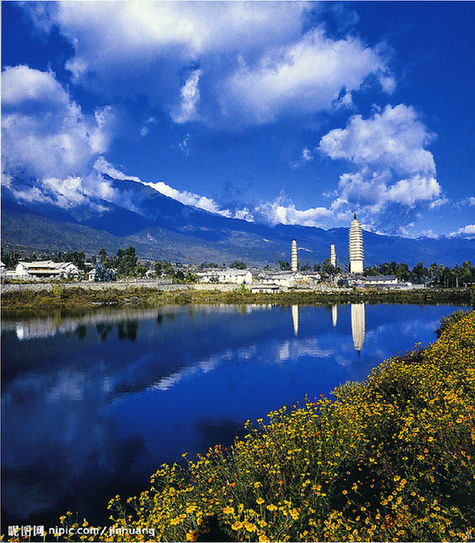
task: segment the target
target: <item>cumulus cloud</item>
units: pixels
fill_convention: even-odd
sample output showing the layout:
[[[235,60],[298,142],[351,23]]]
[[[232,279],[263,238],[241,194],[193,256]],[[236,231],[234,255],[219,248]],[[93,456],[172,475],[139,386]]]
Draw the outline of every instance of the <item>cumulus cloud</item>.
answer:
[[[2,152],[3,170],[10,176],[20,175],[36,180],[36,187],[11,188],[20,199],[36,198],[51,201],[62,207],[84,203],[87,195],[94,191],[95,175],[92,171],[92,165],[95,159],[108,148],[115,117],[111,107],[100,108],[92,115],[85,115],[57,80],[52,72],[44,72],[21,65],[7,68],[2,72]]]
[[[435,175],[435,163],[432,154],[424,148],[434,140],[434,135],[428,132],[412,107],[401,104],[394,107],[387,105],[381,113],[376,112],[372,118],[365,119],[360,115],[354,115],[349,122],[345,129],[334,129],[321,138],[319,147],[322,152],[333,159],[344,159],[360,166],[370,166],[380,168],[390,168],[399,173],[408,174],[420,174]]]
[[[351,92],[359,89],[364,81],[371,75],[389,77],[384,61],[376,51],[366,46],[357,38],[349,37],[339,40],[329,39],[321,27],[307,33],[294,43],[268,51],[263,55],[256,66],[251,66],[243,61],[240,67],[224,84],[224,91],[222,95],[222,106],[225,112],[237,110],[248,119],[252,119],[259,124],[273,121],[282,112],[293,113],[310,113],[333,109],[338,101],[342,90],[346,91],[343,103],[351,99]]]
[[[357,167],[357,171],[341,174],[335,200],[331,208],[340,210],[353,209],[362,213],[363,218],[376,229],[385,228],[393,221],[388,221],[388,211],[402,221],[400,228],[412,220],[419,208],[423,205],[434,208],[448,203],[436,178],[436,167],[433,155],[426,147],[434,140],[435,136],[429,132],[412,107],[401,104],[394,106],[387,105],[382,111],[375,111],[372,117],[365,119],[359,114],[352,117],[345,128],[334,129],[321,138],[319,149],[323,154],[335,160],[343,160],[351,163]]]
[[[264,3],[220,2],[166,2],[144,1],[140,2],[66,2],[50,3],[47,8],[38,8],[37,3],[26,4],[25,9],[30,13],[32,21],[43,31],[48,31],[55,26],[74,48],[76,53],[66,64],[77,83],[96,88],[100,86],[101,92],[114,94],[118,84],[124,94],[144,94],[151,99],[172,105],[180,95],[183,71],[197,62],[219,55],[228,57],[229,62],[235,62],[236,51],[252,56],[262,49],[295,38],[301,30],[303,13],[310,9],[308,4],[301,2],[277,3],[271,6]],[[228,63],[224,63],[216,72],[224,71]]]
[[[74,48],[75,54],[66,64],[76,83],[114,95],[118,86],[124,95],[145,95],[152,102],[162,106],[177,124],[199,120],[232,128],[249,124],[271,122],[283,114],[301,115],[343,107],[351,107],[353,91],[362,89],[371,79],[376,80],[385,92],[393,91],[394,80],[387,67],[385,56],[380,48],[367,46],[361,39],[347,35],[341,39],[329,38],[322,27],[308,29],[307,11],[320,9],[316,4],[305,2],[143,2],[54,2],[39,14],[35,2],[25,7],[43,30],[56,26]],[[188,74],[184,83],[182,74]]]
[[[3,139],[2,152],[5,169],[11,173],[22,172],[42,178],[46,176],[65,177],[83,175],[90,159],[107,148],[109,139],[108,126],[112,121],[113,113],[109,107],[97,111],[93,117],[87,117],[50,72],[44,72],[24,66],[6,67],[2,74],[2,135]]]

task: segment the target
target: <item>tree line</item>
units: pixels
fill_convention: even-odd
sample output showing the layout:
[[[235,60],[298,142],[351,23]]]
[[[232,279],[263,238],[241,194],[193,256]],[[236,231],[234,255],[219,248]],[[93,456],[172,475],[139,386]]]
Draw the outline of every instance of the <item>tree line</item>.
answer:
[[[381,275],[395,275],[399,281],[409,282],[450,288],[470,285],[475,282],[475,270],[470,261],[464,261],[462,265],[456,265],[452,267],[441,265],[434,263],[426,268],[421,261],[411,269],[404,263],[397,263],[393,261],[370,267],[364,268],[364,274],[368,276]]]

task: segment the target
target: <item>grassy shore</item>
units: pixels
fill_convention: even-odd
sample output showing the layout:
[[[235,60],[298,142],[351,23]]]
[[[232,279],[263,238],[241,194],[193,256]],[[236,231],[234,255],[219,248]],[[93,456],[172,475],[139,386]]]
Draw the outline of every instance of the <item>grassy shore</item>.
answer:
[[[437,303],[449,303],[465,305],[475,305],[475,289],[466,288],[454,289],[425,289],[409,291],[386,290],[359,290],[335,292],[295,291],[275,294],[252,293],[247,289],[236,289],[230,292],[194,290],[170,291],[140,287],[132,287],[125,289],[110,287],[99,291],[80,287],[65,288],[60,285],[55,285],[52,290],[25,290],[3,292],[1,302],[2,310],[76,309],[80,308],[84,309],[103,306],[139,306],[143,307],[168,304],[241,303],[311,304],[322,303],[414,303],[418,304]]]
[[[247,434],[227,451],[218,445],[182,466],[165,464],[152,476],[150,489],[135,497],[123,499],[116,495],[108,505],[116,533],[100,540],[121,541],[153,540],[158,541],[231,540],[248,541],[464,541],[473,539],[475,491],[474,448],[475,346],[475,311],[444,321],[438,341],[404,357],[387,361],[373,371],[366,381],[342,386],[333,392],[334,400],[324,397],[270,413],[267,420],[258,420],[257,428],[247,423]],[[61,520],[63,526],[77,529],[80,524],[69,511]],[[153,530],[155,535],[144,536],[144,530]]]

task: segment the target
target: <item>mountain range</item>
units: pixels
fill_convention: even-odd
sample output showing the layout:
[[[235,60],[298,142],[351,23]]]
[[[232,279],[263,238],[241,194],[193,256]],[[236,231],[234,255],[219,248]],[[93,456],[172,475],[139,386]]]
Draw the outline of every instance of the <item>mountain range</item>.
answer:
[[[296,238],[299,249],[299,260],[303,263],[321,262],[330,256],[330,244],[335,243],[338,262],[344,267],[348,258],[348,228],[323,229],[296,225],[271,225],[230,218],[180,203],[137,181],[115,179],[103,173],[104,181],[108,183],[114,196],[107,201],[99,198],[88,198],[87,202],[66,208],[39,200],[16,201],[14,192],[8,187],[2,189],[2,245],[4,249],[24,251],[56,251],[83,250],[88,254],[95,254],[103,247],[109,253],[115,253],[117,249],[133,245],[140,257],[197,263],[214,261],[220,264],[240,259],[249,264],[275,266],[279,259],[289,261],[291,240]],[[412,266],[421,261],[427,266],[434,262],[446,265],[460,264],[465,260],[475,261],[475,240],[447,237],[414,239],[381,235],[364,231],[365,266],[390,261],[402,261]]]

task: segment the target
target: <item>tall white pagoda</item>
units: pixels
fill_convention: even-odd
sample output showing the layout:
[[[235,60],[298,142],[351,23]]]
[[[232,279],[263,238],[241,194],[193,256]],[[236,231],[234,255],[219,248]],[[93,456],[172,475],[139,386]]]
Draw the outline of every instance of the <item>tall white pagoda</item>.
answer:
[[[295,273],[297,272],[298,266],[297,248],[297,244],[296,239],[292,240],[291,253],[291,271]]]
[[[363,256],[364,258],[362,231],[360,223],[357,219],[355,212],[353,221],[351,223],[349,233],[349,251],[350,269],[350,273],[361,274],[363,273]]]
[[[336,262],[336,253],[334,244],[332,242],[330,250],[330,264],[334,267],[336,267],[337,263]]]

